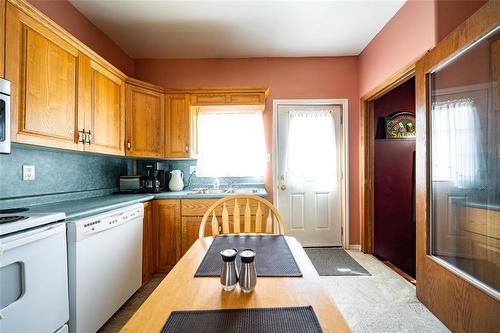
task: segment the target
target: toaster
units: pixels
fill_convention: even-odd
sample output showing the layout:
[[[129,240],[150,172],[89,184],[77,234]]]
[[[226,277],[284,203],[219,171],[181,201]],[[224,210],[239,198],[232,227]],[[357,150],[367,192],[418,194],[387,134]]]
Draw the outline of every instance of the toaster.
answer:
[[[140,192],[141,188],[141,176],[120,176],[119,181],[119,188],[120,192]]]

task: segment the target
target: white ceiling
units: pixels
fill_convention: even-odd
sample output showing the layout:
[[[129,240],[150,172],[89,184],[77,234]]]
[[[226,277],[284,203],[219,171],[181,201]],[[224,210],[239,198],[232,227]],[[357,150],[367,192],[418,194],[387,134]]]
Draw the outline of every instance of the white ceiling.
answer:
[[[191,1],[141,0],[69,0],[73,5],[116,42],[133,58],[236,58],[259,57],[294,57],[358,55],[406,1],[401,0],[287,1]]]

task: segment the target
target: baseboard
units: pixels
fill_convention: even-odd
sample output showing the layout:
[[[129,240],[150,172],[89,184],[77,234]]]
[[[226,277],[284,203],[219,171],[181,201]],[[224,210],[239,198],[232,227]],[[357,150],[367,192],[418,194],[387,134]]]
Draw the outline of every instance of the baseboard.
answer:
[[[361,251],[361,245],[357,244],[350,244],[348,247],[349,250],[354,250]]]
[[[406,280],[414,285],[416,285],[416,280],[400,269],[389,261],[382,261],[382,262]]]

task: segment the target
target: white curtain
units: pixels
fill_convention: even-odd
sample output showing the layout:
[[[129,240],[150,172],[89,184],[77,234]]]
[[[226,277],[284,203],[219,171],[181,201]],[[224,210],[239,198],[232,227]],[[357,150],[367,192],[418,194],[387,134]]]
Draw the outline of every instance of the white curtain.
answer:
[[[263,117],[262,112],[253,112],[249,111],[239,112],[217,112],[211,111],[205,112],[201,111],[198,115],[198,148],[197,177],[227,177],[264,176],[265,170],[265,151]]]
[[[288,144],[286,152],[287,170],[287,182],[290,187],[300,186],[305,182],[318,182],[323,186],[330,188],[336,186],[337,164],[337,148],[335,137],[334,115],[332,111],[289,111],[289,121]]]
[[[432,110],[432,164],[433,180],[452,181],[455,186],[462,188],[467,188],[479,186],[481,181],[480,177],[481,161],[481,131],[478,112],[472,99],[461,99],[458,100],[434,103]]]

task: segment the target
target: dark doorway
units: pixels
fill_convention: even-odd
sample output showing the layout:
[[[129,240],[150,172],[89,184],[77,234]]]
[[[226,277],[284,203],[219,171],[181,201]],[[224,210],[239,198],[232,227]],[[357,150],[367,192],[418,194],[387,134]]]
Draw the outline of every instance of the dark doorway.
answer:
[[[385,117],[401,112],[409,112],[415,114],[415,79],[412,78],[400,85],[374,101],[373,113],[375,130],[374,153],[374,255],[380,260],[386,262],[414,278],[416,269],[415,198],[414,180],[415,168],[415,139],[387,139],[385,131]]]

